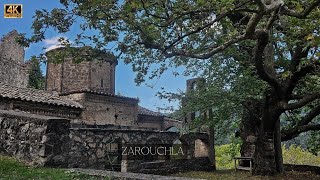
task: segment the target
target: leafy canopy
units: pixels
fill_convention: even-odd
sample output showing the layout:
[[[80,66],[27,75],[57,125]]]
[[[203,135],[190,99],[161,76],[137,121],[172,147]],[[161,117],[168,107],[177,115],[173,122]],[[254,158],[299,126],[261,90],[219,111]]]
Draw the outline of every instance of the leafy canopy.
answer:
[[[293,111],[307,105],[311,108],[310,113],[319,105],[317,99],[320,95],[316,93],[320,89],[317,85],[319,78],[318,68],[320,35],[319,37],[320,0],[307,1],[303,0],[168,0],[156,0],[152,1],[142,0],[107,1],[103,0],[59,0],[64,7],[54,9],[50,12],[43,10],[36,11],[33,25],[34,35],[24,43],[38,42],[45,38],[46,29],[52,27],[60,33],[64,33],[70,30],[73,25],[79,25],[82,32],[77,35],[72,44],[68,41],[66,46],[83,46],[90,45],[102,51],[111,51],[119,58],[132,65],[133,70],[137,73],[136,80],[138,84],[144,82],[146,78],[152,79],[158,77],[170,67],[185,67],[184,75],[200,76],[205,78],[209,85],[205,92],[195,94],[195,103],[191,103],[192,108],[200,110],[209,107],[217,107],[216,116],[220,121],[236,114],[242,101],[250,98],[262,100],[271,89],[275,90],[283,111]],[[300,120],[299,125],[307,125],[318,115],[319,110],[311,116]],[[160,93],[160,97],[171,98],[170,94]],[[310,127],[295,130],[298,132],[303,131]],[[98,33],[93,35],[88,32],[93,30]],[[173,75],[179,75],[178,71]],[[292,126],[298,125],[292,122]]]

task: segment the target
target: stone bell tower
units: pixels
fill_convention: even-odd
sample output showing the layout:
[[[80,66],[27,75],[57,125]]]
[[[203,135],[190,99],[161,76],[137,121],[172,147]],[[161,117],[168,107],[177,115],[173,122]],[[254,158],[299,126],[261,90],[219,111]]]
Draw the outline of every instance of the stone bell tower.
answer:
[[[116,58],[111,54],[96,50],[90,47],[83,47],[81,48],[71,48],[72,54],[68,53],[67,52],[66,48],[59,48],[48,51],[46,54],[48,61],[47,67],[46,88],[47,91],[56,91],[59,93],[63,93],[74,92],[84,90],[97,92],[102,93],[106,93],[115,94],[115,68],[117,64]]]
[[[205,79],[203,78],[194,78],[192,79],[188,79],[186,82],[186,93],[191,93],[192,91],[197,89],[197,88],[205,86]],[[188,113],[187,113],[184,120],[187,124],[194,120],[198,113],[199,112],[190,112]],[[185,97],[182,101],[182,106],[186,106],[188,102],[188,99],[186,98]]]
[[[30,68],[29,63],[24,61],[24,57],[25,53],[24,48],[21,44],[19,44],[17,40],[20,35],[15,29],[4,36],[0,39],[0,82],[13,85],[19,87],[27,87],[29,75],[28,76],[29,70]]]

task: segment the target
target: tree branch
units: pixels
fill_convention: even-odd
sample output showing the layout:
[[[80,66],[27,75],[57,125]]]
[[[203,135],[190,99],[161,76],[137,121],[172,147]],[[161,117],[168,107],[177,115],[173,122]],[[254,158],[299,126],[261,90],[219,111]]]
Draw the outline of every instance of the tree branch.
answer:
[[[292,110],[300,108],[309,103],[319,98],[320,98],[320,93],[319,92],[309,95],[305,96],[300,100],[297,102],[285,105],[284,108],[286,110]]]
[[[269,13],[277,9],[283,5],[285,3],[281,0],[274,0],[269,2],[271,3],[266,4],[265,1],[259,0],[255,0],[255,1],[257,4],[259,8],[259,10],[264,12]]]
[[[191,35],[199,32],[207,28],[212,26],[215,23],[228,16],[232,13],[238,13],[245,10],[251,10],[249,9],[238,9],[240,8],[244,5],[251,1],[247,1],[235,7],[234,9],[222,14],[218,15],[217,15],[215,19],[209,23],[206,24],[202,26],[181,36],[174,40],[167,46],[166,46],[162,52],[163,53],[167,51],[167,50],[171,48],[178,42]],[[253,27],[251,27],[252,25],[248,23],[249,24],[248,27],[250,26],[252,30],[254,31],[256,26],[258,22],[261,18],[260,16],[260,19],[256,20],[258,21],[253,23],[255,23],[255,26]],[[246,32],[246,35],[244,36],[248,36],[249,33],[250,35],[250,32]],[[207,59],[205,58],[200,58],[203,59]],[[255,15],[254,13],[253,17]]]
[[[146,7],[145,4],[144,0],[140,0],[141,3],[143,8],[147,15],[151,16],[155,18],[166,20],[168,19],[165,17],[160,16],[150,13]]]
[[[287,86],[286,91],[287,94],[291,94],[294,89],[300,80],[306,76],[308,74],[313,72],[316,68],[316,67],[320,65],[319,61],[315,61],[311,64],[307,65],[303,67],[298,71],[294,72],[292,76],[288,82]],[[295,60],[293,60],[297,62],[291,62],[293,63],[297,63],[299,62],[301,58],[306,57],[308,53],[308,51],[307,51],[303,53],[303,55],[299,57]],[[296,52],[294,55],[295,56]]]
[[[212,21],[201,27],[199,27],[195,30],[187,33],[179,37],[175,40],[171,42],[168,46],[165,47],[162,53],[163,53],[174,46],[176,43],[180,41],[186,37],[199,32],[206,28],[210,27],[211,26],[215,23],[217,22],[228,15],[226,12],[225,14],[223,14],[217,17]]]
[[[300,63],[302,57],[301,55],[303,47],[301,44],[297,44],[297,46],[294,53],[293,54],[291,59],[291,63],[290,68],[291,72],[296,72],[297,68],[297,67]]]
[[[290,140],[296,137],[301,133],[306,132],[312,130],[320,130],[320,124],[315,124],[311,125],[307,125],[301,126],[288,130],[286,130],[282,131],[281,136],[281,141],[285,141]]]
[[[294,94],[293,94],[289,96],[289,100],[298,100],[299,98],[299,100],[304,98],[306,95]],[[315,92],[311,93],[307,94],[307,95],[311,95],[316,93],[318,92]]]
[[[197,54],[191,53],[193,52],[188,52],[184,50],[173,49],[172,48],[170,52],[163,51],[166,49],[159,44],[155,44],[143,41],[144,42],[138,42],[138,44],[143,45],[144,45],[148,48],[158,49],[158,50],[162,51],[164,56],[168,58],[170,58],[176,56],[181,56],[193,58],[202,59],[207,59],[213,56],[213,55],[223,51],[224,50],[234,44],[242,41],[248,38],[243,35],[242,36],[238,36],[237,38],[232,39],[221,45],[215,48],[211,49],[208,53]]]
[[[253,14],[250,19],[246,27],[245,34],[245,36],[250,37],[253,35],[254,35],[254,34],[256,27],[261,19],[263,15],[261,14]]]
[[[279,90],[279,84],[275,78],[275,77],[270,75],[266,70],[264,66],[264,58],[263,56],[265,47],[266,47],[269,41],[268,32],[264,30],[261,30],[256,32],[256,37],[257,35],[258,41],[257,46],[255,50],[253,60],[255,64],[256,70],[257,68],[257,73],[261,79],[269,83],[269,85],[270,85],[276,89]]]
[[[256,2],[258,6],[260,11],[264,11],[268,8],[267,7],[263,1],[261,0],[255,0],[255,2]]]
[[[269,19],[268,20],[266,27],[267,30],[270,30],[272,27],[274,23],[277,19],[278,15],[277,17],[277,12],[279,11],[273,11]]]
[[[305,8],[302,12],[298,12],[290,9],[288,7],[284,7],[282,12],[281,12],[282,14],[298,18],[302,19],[307,17],[312,11],[314,9],[318,6],[319,6],[320,2],[320,0],[317,0],[313,2],[309,7]]]
[[[314,108],[307,114],[303,117],[301,121],[299,121],[298,126],[306,125],[310,123],[314,118],[320,114],[320,105],[319,105]]]

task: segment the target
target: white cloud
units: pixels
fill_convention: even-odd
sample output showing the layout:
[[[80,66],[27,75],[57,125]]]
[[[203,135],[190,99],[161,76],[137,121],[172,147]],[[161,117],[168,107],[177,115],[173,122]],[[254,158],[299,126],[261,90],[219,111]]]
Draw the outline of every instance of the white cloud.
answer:
[[[46,49],[45,50],[46,52],[51,50],[54,49],[61,47],[62,47],[61,43],[59,41],[60,38],[68,39],[67,37],[63,36],[56,36],[48,39],[46,39],[43,41]]]

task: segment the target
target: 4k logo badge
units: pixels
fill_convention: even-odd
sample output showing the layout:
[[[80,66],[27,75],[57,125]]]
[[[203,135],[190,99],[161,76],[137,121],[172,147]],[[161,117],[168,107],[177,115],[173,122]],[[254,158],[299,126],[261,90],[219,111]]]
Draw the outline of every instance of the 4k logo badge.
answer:
[[[22,4],[5,4],[4,7],[4,18],[22,18]]]

